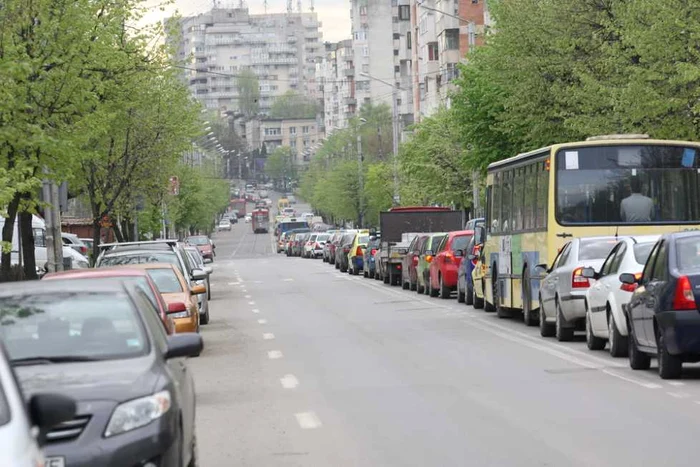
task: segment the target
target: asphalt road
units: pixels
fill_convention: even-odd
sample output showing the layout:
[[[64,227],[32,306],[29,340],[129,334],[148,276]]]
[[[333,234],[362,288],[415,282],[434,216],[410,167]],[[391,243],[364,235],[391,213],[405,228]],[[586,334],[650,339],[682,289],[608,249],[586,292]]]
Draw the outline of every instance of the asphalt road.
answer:
[[[288,257],[274,253],[271,235],[253,234],[250,224],[240,223],[216,236],[217,254],[212,281],[211,323],[203,328],[206,350],[191,362],[198,393],[197,424],[201,466],[586,466],[695,465],[700,424],[700,366],[685,372],[683,381],[660,381],[653,368],[645,372],[630,371],[626,359],[611,359],[607,353],[587,351],[583,337],[569,344],[539,337],[538,330],[449,300],[434,299],[357,276],[344,275],[320,261]]]

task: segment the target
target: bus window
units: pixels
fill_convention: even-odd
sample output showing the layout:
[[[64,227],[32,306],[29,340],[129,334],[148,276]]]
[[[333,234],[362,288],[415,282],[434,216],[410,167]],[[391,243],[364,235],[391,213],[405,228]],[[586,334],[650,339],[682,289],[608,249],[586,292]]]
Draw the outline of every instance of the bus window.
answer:
[[[508,232],[512,231],[512,192],[513,188],[512,179],[512,169],[503,173],[504,174],[501,193],[501,211],[502,225],[501,232]]]
[[[540,164],[534,164],[526,167],[524,178],[524,216],[524,229],[529,230],[534,229],[536,225],[537,197],[537,169]]]
[[[492,186],[492,203],[491,207],[492,211],[490,218],[491,226],[491,231],[495,233],[500,232],[501,212],[501,195],[502,187],[501,172],[494,174],[494,182]]]
[[[521,167],[514,170],[513,186],[513,222],[512,231],[521,231],[524,227],[523,219],[524,213],[524,186],[525,182],[524,177],[524,168]]]
[[[549,172],[546,168],[546,161],[537,164],[537,189],[536,228],[546,228],[547,226],[548,190],[549,188]]]

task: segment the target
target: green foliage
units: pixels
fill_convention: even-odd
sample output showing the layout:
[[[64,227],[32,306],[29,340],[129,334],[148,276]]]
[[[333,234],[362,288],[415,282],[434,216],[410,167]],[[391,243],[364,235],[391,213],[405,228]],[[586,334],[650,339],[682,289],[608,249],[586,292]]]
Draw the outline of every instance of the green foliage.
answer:
[[[259,81],[257,76],[252,70],[246,69],[241,72],[237,79],[237,85],[239,92],[239,109],[245,116],[250,117],[257,115],[259,111],[259,102],[260,96]]]
[[[314,99],[291,90],[274,99],[269,114],[270,118],[291,119],[311,119],[315,118],[318,111],[318,104]]]
[[[291,148],[284,146],[282,146],[275,149],[267,158],[265,164],[265,173],[274,180],[279,181],[283,180],[284,177],[294,177],[295,173],[294,167],[292,161],[292,157]]]
[[[178,231],[185,231],[189,233],[200,232],[210,233],[213,228],[213,223],[217,214],[223,212],[229,203],[229,187],[227,181],[216,177],[211,167],[205,170],[194,168],[180,164],[176,171],[180,179],[180,195],[169,198],[168,211]]]

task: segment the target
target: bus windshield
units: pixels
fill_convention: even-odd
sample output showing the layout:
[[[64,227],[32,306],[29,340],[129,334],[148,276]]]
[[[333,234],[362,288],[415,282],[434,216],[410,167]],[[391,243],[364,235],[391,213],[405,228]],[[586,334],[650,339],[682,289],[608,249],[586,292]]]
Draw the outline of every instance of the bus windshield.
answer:
[[[588,224],[631,224],[700,223],[700,198],[698,148],[664,145],[612,145],[562,149],[556,155],[557,176],[556,181],[556,214],[558,222],[563,225]]]

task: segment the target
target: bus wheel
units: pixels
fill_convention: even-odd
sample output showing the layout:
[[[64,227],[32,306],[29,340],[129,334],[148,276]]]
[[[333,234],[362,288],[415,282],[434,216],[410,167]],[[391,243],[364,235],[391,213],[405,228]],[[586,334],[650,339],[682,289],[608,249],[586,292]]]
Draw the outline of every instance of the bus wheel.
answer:
[[[501,301],[499,293],[498,280],[494,277],[492,280],[492,296],[494,303],[495,310],[498,318],[503,319],[510,317],[510,313],[501,305]]]
[[[532,309],[531,291],[530,282],[530,278],[529,269],[526,268],[523,274],[522,281],[523,312],[523,320],[526,326],[536,326],[538,323],[538,317],[536,313]]]

